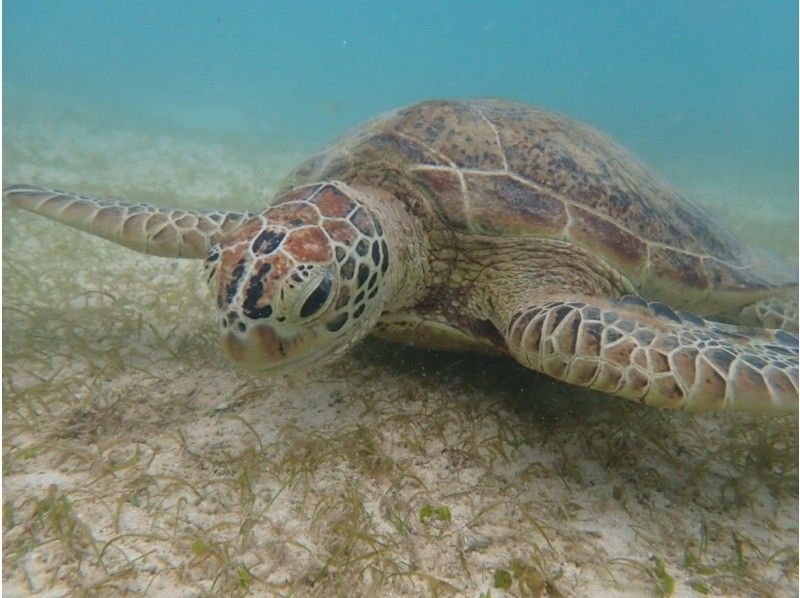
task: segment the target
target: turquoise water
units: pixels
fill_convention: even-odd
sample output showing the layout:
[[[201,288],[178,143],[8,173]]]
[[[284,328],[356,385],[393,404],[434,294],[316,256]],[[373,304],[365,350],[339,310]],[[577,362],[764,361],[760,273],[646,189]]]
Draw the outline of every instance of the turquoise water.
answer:
[[[3,338],[4,580],[11,593],[201,595],[400,596],[445,594],[497,596],[498,573],[515,577],[511,592],[586,596],[663,594],[665,580],[676,584],[676,594],[796,596],[797,483],[797,419],[699,416],[649,409],[563,385],[501,359],[407,350],[369,340],[340,362],[283,379],[250,379],[223,359],[201,263],[144,257],[17,210],[3,210]],[[797,260],[798,80],[796,0],[468,2],[298,2],[174,0],[7,0],[3,7],[3,175],[6,183],[22,182],[166,205],[260,210],[282,176],[303,158],[357,123],[400,105],[437,97],[493,96],[540,104],[591,123],[613,136],[741,235]]]
[[[402,104],[433,97],[499,96],[543,104],[593,122],[642,152],[658,152],[653,147],[703,146],[704,151],[737,158],[744,154],[794,167],[797,160],[797,5],[791,0],[782,1],[566,2],[302,2],[192,1],[16,0],[4,4],[4,82],[8,92],[67,95],[130,118],[140,116],[212,129],[322,141],[365,118]]]
[[[726,218],[732,208],[754,216],[753,225],[731,218],[731,225],[760,242],[774,241],[776,227],[784,255],[796,253],[798,132],[797,4],[791,0],[727,0],[655,2],[624,1],[516,2],[318,2],[192,1],[16,0],[4,3],[4,90],[6,123],[50,104],[75,104],[100,122],[116,122],[130,128],[141,126],[225,141],[245,140],[278,149],[311,151],[366,118],[407,103],[437,97],[494,96],[540,104],[590,122],[615,137],[678,186]]]

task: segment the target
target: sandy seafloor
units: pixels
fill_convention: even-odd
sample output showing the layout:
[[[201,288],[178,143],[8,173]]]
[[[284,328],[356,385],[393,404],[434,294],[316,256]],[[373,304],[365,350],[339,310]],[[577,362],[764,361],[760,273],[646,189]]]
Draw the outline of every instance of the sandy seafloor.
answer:
[[[117,595],[129,592],[176,596],[223,594],[322,596],[511,595],[622,596],[673,595],[797,596],[798,478],[796,417],[696,416],[644,408],[561,385],[502,360],[408,349],[369,340],[340,363],[282,379],[256,379],[234,369],[221,357],[200,263],[145,257],[10,208],[3,213],[3,594],[8,596]],[[26,182],[181,207],[262,208],[278,182],[304,152],[224,142],[95,123],[91,112],[44,111],[5,122],[4,182]],[[723,185],[688,170],[689,156],[672,171],[685,174],[682,187],[742,232],[789,256],[796,255],[796,215],[770,208],[756,181]]]

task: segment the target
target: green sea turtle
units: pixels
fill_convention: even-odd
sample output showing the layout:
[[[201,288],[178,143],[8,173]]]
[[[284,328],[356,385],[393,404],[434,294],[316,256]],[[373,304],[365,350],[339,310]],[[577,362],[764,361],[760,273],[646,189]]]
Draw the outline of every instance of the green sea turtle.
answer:
[[[218,309],[223,347],[235,363],[263,372],[284,373],[338,357],[369,332],[419,346],[486,351],[512,356],[522,365],[561,380],[649,405],[696,410],[790,411],[798,406],[797,277],[747,248],[605,136],[583,124],[537,107],[502,101],[425,101],[368,122],[295,170],[269,207],[258,213],[172,210],[21,185],[6,187],[4,201],[148,254],[205,259],[206,275]]]

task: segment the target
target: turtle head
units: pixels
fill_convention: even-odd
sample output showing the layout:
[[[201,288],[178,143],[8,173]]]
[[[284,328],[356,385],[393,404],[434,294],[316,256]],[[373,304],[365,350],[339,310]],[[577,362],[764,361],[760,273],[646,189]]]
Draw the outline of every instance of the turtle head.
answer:
[[[301,187],[280,196],[272,207],[244,222],[210,250],[206,261],[207,277],[216,301],[223,347],[233,361],[246,368],[271,373],[279,373],[335,358],[372,329],[386,302],[385,278],[389,264],[388,248],[378,219],[360,202],[358,193],[342,183],[326,183]]]

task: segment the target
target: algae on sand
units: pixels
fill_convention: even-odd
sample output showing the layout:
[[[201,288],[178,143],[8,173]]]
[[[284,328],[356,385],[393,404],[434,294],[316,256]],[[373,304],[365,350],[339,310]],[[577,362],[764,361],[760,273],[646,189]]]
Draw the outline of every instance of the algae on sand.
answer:
[[[92,593],[135,591],[191,593],[337,595],[503,595],[668,594],[794,594],[797,586],[797,426],[794,418],[696,417],[639,407],[563,386],[498,359],[414,351],[369,341],[337,365],[308,372],[306,379],[252,379],[229,366],[219,352],[200,264],[141,256],[24,213],[4,211],[4,396],[4,582],[10,596],[53,590]],[[5,130],[5,179],[196,207],[258,208],[299,156],[191,141],[179,136],[93,128],[77,118],[17,122]]]

